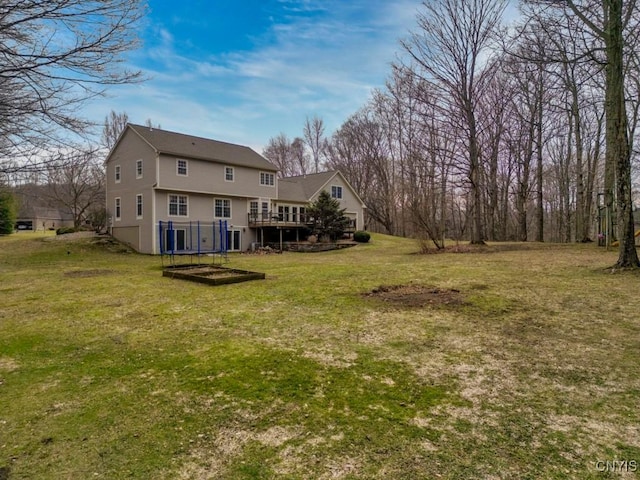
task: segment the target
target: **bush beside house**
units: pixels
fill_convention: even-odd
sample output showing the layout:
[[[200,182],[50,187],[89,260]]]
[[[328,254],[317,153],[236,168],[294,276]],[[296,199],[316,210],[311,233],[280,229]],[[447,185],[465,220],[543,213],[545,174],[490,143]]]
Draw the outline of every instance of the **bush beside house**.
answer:
[[[370,239],[370,235],[368,232],[364,231],[355,231],[353,237],[354,241],[361,243],[368,243]]]

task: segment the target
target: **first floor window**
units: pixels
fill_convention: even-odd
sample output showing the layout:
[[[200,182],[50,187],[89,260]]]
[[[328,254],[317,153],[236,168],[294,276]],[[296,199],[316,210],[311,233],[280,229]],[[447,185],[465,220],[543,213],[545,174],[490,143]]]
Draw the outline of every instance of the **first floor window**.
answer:
[[[143,196],[142,194],[138,194],[137,196],[136,194],[136,217],[139,219],[143,217]]]
[[[331,186],[331,197],[337,199],[342,199],[342,187],[340,186]]]
[[[185,195],[175,195],[171,194],[169,197],[169,216],[188,216],[188,197]]]
[[[269,186],[274,186],[275,182],[275,177],[273,173],[265,172],[260,172],[260,185]]]
[[[258,215],[258,208],[259,202],[257,201],[250,201],[250,206],[249,211],[251,220],[252,219],[257,219]]]
[[[231,218],[231,201],[228,199],[220,199],[216,198],[214,206],[214,216],[217,218]]]
[[[117,197],[119,198],[115,198],[115,218],[116,220],[120,220],[121,218],[121,198]]]

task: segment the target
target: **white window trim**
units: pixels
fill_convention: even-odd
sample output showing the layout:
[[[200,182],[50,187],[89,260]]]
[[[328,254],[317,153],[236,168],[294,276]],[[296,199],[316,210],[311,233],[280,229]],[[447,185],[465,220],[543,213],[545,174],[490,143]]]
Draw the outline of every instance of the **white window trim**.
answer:
[[[259,177],[260,185],[262,186],[275,187],[275,173],[271,172],[262,171],[259,173]],[[271,183],[264,183],[262,182],[263,178],[263,174],[265,179],[268,175],[269,177],[272,181]]]
[[[141,179],[143,178],[144,170],[144,164],[142,159],[138,159],[135,164],[136,172],[136,179]],[[141,168],[140,169],[141,173],[138,173],[138,166],[139,164]]]
[[[343,187],[339,185],[331,185],[331,197],[336,199],[340,200],[344,198],[343,191]],[[339,189],[340,195],[339,197],[333,195],[334,187],[336,190]]]
[[[121,221],[122,215],[122,206],[121,197],[115,197],[114,200],[114,215],[115,221]]]
[[[121,167],[120,165],[115,165],[114,170],[114,179],[116,184],[121,183],[122,174]]]
[[[189,196],[182,194],[167,194],[167,213],[169,217],[176,217],[185,218],[189,216]],[[180,197],[184,197],[186,199],[186,203],[187,211],[186,215],[182,215],[179,213],[180,209],[180,203],[179,201]],[[171,214],[171,208],[170,210],[171,200],[172,195],[177,197],[177,214]]]
[[[229,182],[231,183],[235,182],[235,171],[234,167],[229,166],[225,166],[224,169],[224,178],[225,182]],[[232,178],[231,180],[227,179],[227,169],[230,169]]]
[[[219,219],[231,219],[232,217],[232,202],[230,198],[216,197],[214,200],[213,204],[214,210],[214,218]],[[229,216],[217,216],[216,213],[216,202],[217,200],[226,201],[230,202],[229,203]],[[224,210],[224,205],[223,208]]]
[[[188,177],[189,168],[188,164],[188,160],[182,159],[176,159],[176,174],[177,176]],[[185,174],[179,172],[179,165],[180,161],[185,163],[185,167],[186,173],[183,173]]]
[[[143,194],[136,194],[136,219],[141,220],[139,219],[143,219],[144,209],[144,203]],[[139,214],[138,207],[139,205],[141,209],[140,213]]]

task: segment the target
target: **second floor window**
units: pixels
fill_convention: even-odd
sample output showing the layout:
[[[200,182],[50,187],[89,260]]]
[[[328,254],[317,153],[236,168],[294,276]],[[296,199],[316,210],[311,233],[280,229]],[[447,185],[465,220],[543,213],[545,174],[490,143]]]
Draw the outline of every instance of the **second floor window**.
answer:
[[[234,181],[234,168],[232,167],[225,167],[225,181],[232,182]]]
[[[169,216],[188,216],[188,197],[185,195],[169,195]]]
[[[331,197],[337,199],[342,199],[342,187],[340,186],[331,186]]]
[[[177,170],[177,175],[186,176],[187,176],[188,172],[188,168],[187,161],[178,159],[176,164]]]
[[[121,167],[120,165],[116,165],[115,168],[115,183],[120,183],[121,179]]]
[[[269,186],[274,186],[275,182],[275,176],[273,173],[267,172],[260,172],[260,185]]]
[[[220,199],[216,198],[215,201],[214,217],[219,218],[231,218],[231,201],[228,199]]]
[[[143,177],[143,161],[141,160],[137,160],[136,163],[136,178],[139,179]]]

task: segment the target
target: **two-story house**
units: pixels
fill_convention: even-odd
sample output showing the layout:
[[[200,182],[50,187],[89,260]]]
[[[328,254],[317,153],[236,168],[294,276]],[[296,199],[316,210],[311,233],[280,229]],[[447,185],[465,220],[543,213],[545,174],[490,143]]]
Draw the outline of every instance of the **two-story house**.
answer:
[[[196,222],[227,222],[228,251],[248,250],[252,244],[281,239],[299,239],[307,224],[305,209],[308,203],[315,200],[322,190],[326,190],[338,199],[352,221],[353,230],[363,228],[364,204],[340,172],[327,172],[299,177],[278,179],[276,166],[248,147],[128,123],[106,160],[107,208],[110,215],[110,231],[114,237],[129,244],[141,253],[159,254],[163,240],[158,226],[170,221],[176,224],[187,225]],[[171,240],[177,250],[188,248],[182,236]]]

